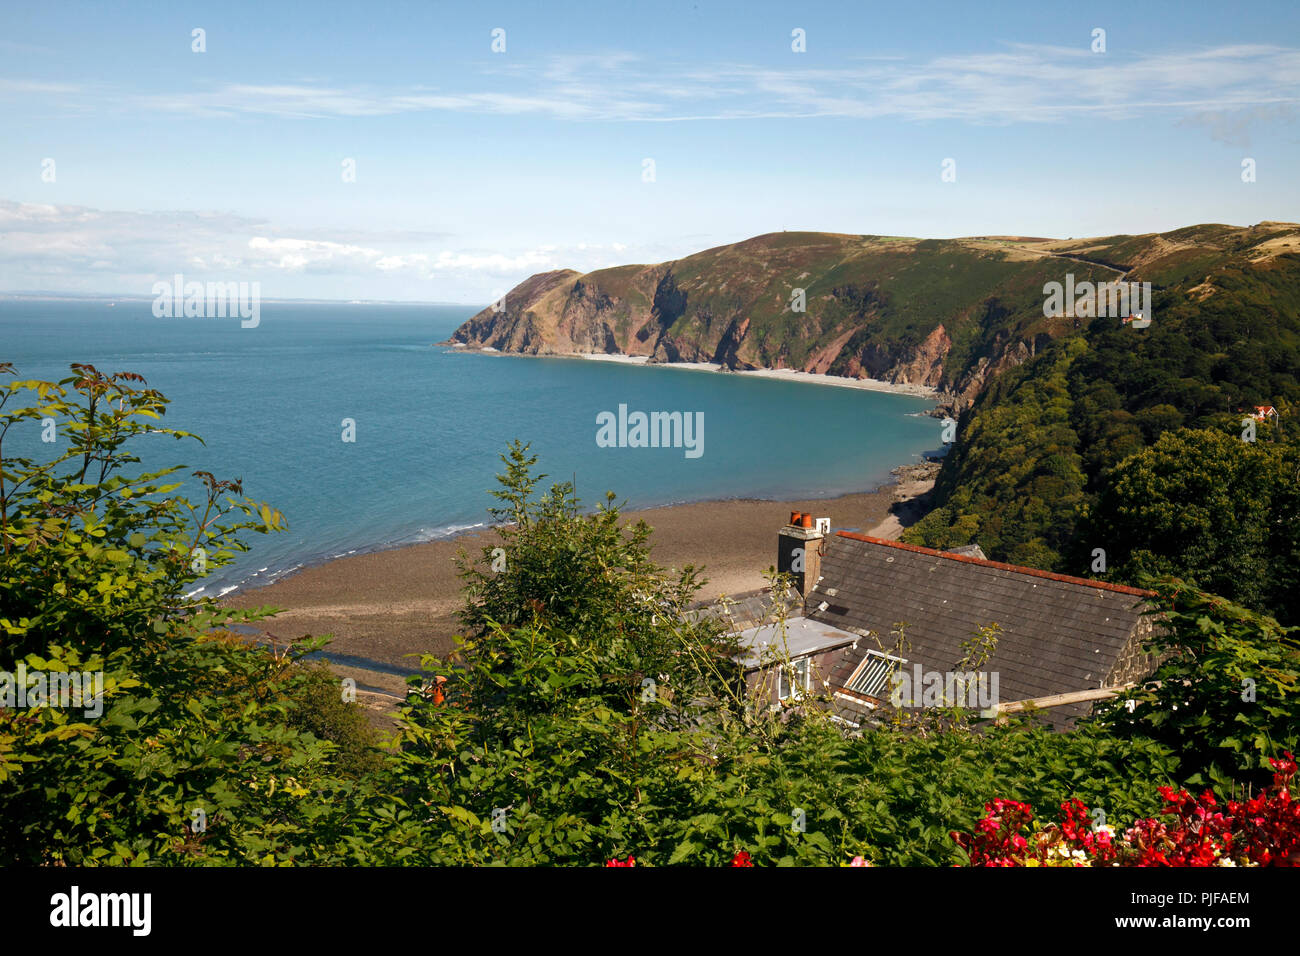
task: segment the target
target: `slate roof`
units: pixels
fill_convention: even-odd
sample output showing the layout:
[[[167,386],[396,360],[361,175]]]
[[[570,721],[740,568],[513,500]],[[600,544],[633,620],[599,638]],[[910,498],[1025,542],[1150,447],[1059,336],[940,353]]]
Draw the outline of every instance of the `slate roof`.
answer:
[[[1101,687],[1139,624],[1149,591],[1067,576],[840,531],[829,539],[820,581],[807,600],[807,617],[873,638],[840,652],[830,674],[832,688],[844,688],[869,649],[894,652],[896,622],[906,622],[907,660],[930,671],[951,672],[964,656],[961,644],[975,636],[981,626],[997,622],[1001,627],[996,648],[982,670],[999,674],[999,701],[1006,702]],[[1089,710],[1090,703],[1050,709],[1045,715],[1053,726],[1064,727]]]
[[[725,604],[720,601],[702,602],[686,613],[691,619],[712,618],[721,622],[729,633],[736,633],[775,619],[774,602],[770,589],[761,589],[734,596],[729,596]],[[792,609],[787,614],[796,614],[803,601],[792,588],[785,600],[785,606]]]

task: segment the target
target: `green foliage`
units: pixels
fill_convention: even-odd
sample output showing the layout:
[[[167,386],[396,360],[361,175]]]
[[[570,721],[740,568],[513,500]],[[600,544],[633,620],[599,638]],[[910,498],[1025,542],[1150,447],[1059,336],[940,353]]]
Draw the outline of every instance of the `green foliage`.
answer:
[[[342,693],[340,680],[324,662],[299,663],[297,676],[302,678],[300,686],[294,688],[287,717],[288,726],[334,744],[337,748],[334,759],[339,772],[350,777],[360,777],[382,767],[384,755],[381,751],[381,735],[367,718],[365,710]]]
[[[1078,535],[1080,566],[1091,547],[1105,548],[1112,580],[1134,581],[1143,576],[1175,575],[1193,586],[1222,595],[1255,610],[1271,612],[1286,622],[1300,619],[1300,592],[1296,578],[1300,563],[1296,493],[1300,461],[1298,448],[1261,441],[1243,442],[1238,435],[1206,430],[1180,430],[1162,435],[1155,444],[1117,465]]]
[[[500,504],[490,512],[500,527],[501,546],[485,545],[477,565],[462,554],[459,561],[467,600],[461,616],[469,634],[481,638],[498,627],[510,628],[532,624],[564,634],[576,642],[594,645],[621,684],[617,694],[622,697],[640,692],[642,680],[668,681],[671,686],[659,689],[689,697],[738,678],[728,644],[710,620],[689,621],[685,614],[703,581],[693,566],[672,575],[650,561],[650,529],[643,520],[622,528],[612,492],[594,513],[584,515],[569,483],[555,484],[546,495],[534,496],[535,488],[547,476],[531,474],[537,458],[516,441],[502,459],[507,468],[493,494]],[[507,694],[493,697],[499,706],[514,706]]]
[[[1078,437],[1071,425],[1067,378],[1071,364],[1086,348],[1081,339],[1072,339],[1050,353],[1051,362],[1006,372],[985,393],[975,407],[959,420],[957,441],[936,485],[937,509],[908,530],[903,539],[924,546],[943,548],[978,542],[986,554],[1020,563],[1035,563],[1053,555],[1067,543],[1073,512],[1083,504],[1085,476],[1077,449]]]
[[[103,698],[85,707],[0,707],[0,862],[70,864],[284,863],[333,853],[334,797],[347,789],[333,774],[335,746],[294,728],[288,717],[309,678],[294,662],[320,642],[279,657],[222,636],[228,627],[261,619],[267,611],[222,611],[209,599],[186,596],[200,575],[194,555],[202,548],[209,567],[221,567],[240,546],[240,531],[268,531],[283,525],[277,512],[241,497],[239,486],[199,472],[207,499],[196,505],[174,493],[180,484],[161,481],[179,468],[137,475],[128,443],[193,436],[157,427],[167,401],[132,374],[103,375],[91,366],[73,366],[74,376],[59,382],[9,381],[0,386],[0,580],[0,671],[103,673]],[[10,429],[47,417],[57,418],[71,439],[67,451],[47,463],[2,455]],[[35,397],[36,405],[10,408],[23,394]]]
[[[7,383],[0,397],[0,453],[9,427],[53,414],[78,425],[74,452],[45,464],[0,456],[0,527],[3,531],[1,672],[103,672],[103,713],[57,707],[0,707],[0,862],[27,865],[595,864],[632,855],[642,864],[724,865],[741,849],[759,865],[826,865],[861,855],[884,864],[937,865],[964,862],[950,831],[970,831],[995,795],[1047,806],[1075,797],[1121,821],[1156,811],[1156,787],[1192,774],[1225,787],[1283,746],[1295,748],[1296,639],[1274,622],[1196,592],[1185,592],[1172,619],[1171,657],[1137,709],[1062,735],[1019,722],[973,730],[958,720],[868,730],[852,736],[812,699],[776,708],[749,692],[718,625],[685,612],[699,585],[694,569],[672,574],[649,561],[648,527],[622,525],[612,499],[585,516],[566,484],[539,495],[527,446],[510,446],[494,516],[503,521],[501,553],[486,549],[478,566],[465,559],[467,633],[448,660],[424,659],[425,674],[443,679],[439,701],[411,695],[390,749],[381,747],[325,668],[303,661],[324,642],[310,639],[281,654],[250,645],[230,629],[269,612],[231,612],[188,594],[199,575],[189,556],[202,546],[218,566],[240,547],[239,532],[271,530],[283,523],[272,509],[244,499],[238,486],[205,476],[206,501],[193,506],[155,475],[134,475],[126,442],[176,434],[139,420],[160,417],[166,400],[126,376],[104,376],[86,365],[62,383]],[[1252,710],[1222,697],[1250,675],[1260,696]],[[965,647],[971,667],[987,657],[997,635],[987,628]],[[38,404],[10,411],[7,401],[29,391]]]
[[[1172,578],[1155,582],[1162,624],[1153,641],[1154,650],[1166,659],[1146,683],[1099,716],[1099,724],[1133,738],[1147,738],[1164,744],[1180,756],[1179,776],[1190,786],[1213,786],[1223,795],[1242,782],[1264,785],[1271,776],[1267,759],[1300,749],[1300,628],[1280,626],[1276,621]]]
[[[1019,367],[1000,374],[963,415],[956,444],[937,482],[934,511],[905,534],[906,540],[939,548],[978,541],[990,557],[1073,574],[1087,574],[1093,546],[1125,555],[1118,575],[1129,582],[1140,570],[1172,571],[1291,622],[1297,621],[1294,572],[1295,480],[1246,475],[1242,464],[1174,465],[1172,444],[1146,458],[1133,458],[1180,428],[1238,435],[1244,409],[1273,404],[1281,413],[1281,426],[1260,425],[1258,445],[1283,445],[1300,400],[1300,255],[1261,257],[1254,253],[1276,230],[1203,227],[1180,234],[1190,248],[1152,249],[1150,237],[1123,237],[1088,248],[1089,259],[1118,265],[1141,260],[1125,281],[1152,281],[1155,291],[1154,324],[1144,331],[1122,326],[1114,318],[1097,318],[1079,335],[1052,342]],[[1163,534],[1141,523],[1159,505],[1143,510],[1132,498],[1138,473],[1157,466],[1166,471],[1161,500],[1174,502],[1178,478],[1199,489],[1213,475],[1235,474],[1245,483],[1212,491],[1214,520],[1241,519],[1241,528],[1222,525],[1219,532],[1233,540],[1216,549],[1202,539],[1197,555],[1183,557],[1184,534]],[[1233,507],[1224,498],[1237,490],[1253,499]],[[1187,453],[1221,457],[1216,449],[1187,446]],[[1086,520],[1095,507],[1104,513],[1093,522]],[[1248,562],[1230,573],[1233,557]],[[1190,517],[1198,504],[1191,500],[1184,512]]]
[[[594,865],[633,854],[640,865],[725,865],[742,848],[760,865],[834,865],[859,854],[890,865],[944,865],[963,861],[949,832],[974,826],[991,794],[1008,794],[1048,806],[1076,795],[1118,819],[1154,812],[1157,786],[1171,782],[1176,760],[1167,749],[1150,741],[1117,739],[1095,731],[1062,734],[1018,724],[976,733],[963,729],[923,736],[878,729],[850,739],[820,711],[809,710],[783,721],[715,705],[694,709],[694,725],[659,721],[659,702],[612,707],[604,690],[606,663],[594,647],[532,627],[492,633],[481,643],[461,647],[462,668],[450,672],[444,705],[417,704],[410,709],[396,769],[379,789],[402,797],[399,807],[370,811],[365,818],[380,862],[431,865]],[[475,706],[474,690],[487,680],[509,689],[530,717],[523,721]],[[504,677],[493,661],[506,656],[519,665]],[[493,830],[494,810],[503,826]]]
[[[165,413],[166,400],[156,391],[134,387],[144,380],[128,372],[105,376],[90,366],[73,365],[75,375],[60,382],[8,381],[0,392],[0,444],[13,426],[49,417],[61,421],[70,441],[65,452],[42,464],[20,457],[0,458],[0,533],[3,537],[5,573],[0,582],[0,622],[12,654],[36,650],[52,643],[82,648],[114,649],[134,647],[169,629],[169,621],[198,606],[183,599],[184,587],[200,576],[190,565],[222,566],[240,547],[236,534],[242,529],[273,530],[283,521],[277,512],[225,494],[241,492],[238,482],[220,482],[208,473],[195,473],[205,484],[208,499],[200,506],[172,494],[181,482],[162,482],[181,468],[177,466],[153,473],[128,473],[140,460],[126,449],[127,443],[155,436],[179,440],[195,436],[154,425]],[[35,394],[38,405],[7,411],[7,402],[26,391]],[[262,519],[228,522],[231,513]],[[67,385],[81,397],[79,403],[68,402]]]

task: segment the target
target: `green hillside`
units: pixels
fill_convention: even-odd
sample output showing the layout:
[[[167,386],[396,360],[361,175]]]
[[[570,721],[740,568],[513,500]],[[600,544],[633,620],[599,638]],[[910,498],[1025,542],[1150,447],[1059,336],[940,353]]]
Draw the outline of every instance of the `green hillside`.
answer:
[[[714,361],[732,368],[784,368],[933,386],[960,396],[983,385],[983,366],[1021,350],[1032,354],[1043,342],[1073,330],[1072,324],[1043,318],[1043,285],[1073,271],[1079,281],[1109,279],[1116,274],[1107,267],[1063,258],[1041,245],[1048,240],[971,239],[941,240],[799,232],[769,234],[656,265],[629,265],[587,273],[557,272],[532,277],[507,295],[504,311],[483,310],[454,333],[452,341],[471,346],[539,354],[611,352],[650,356],[656,361]],[[796,290],[803,290],[803,308],[798,307]]]
[[[453,333],[453,343],[533,354],[616,353],[647,356],[654,361],[716,362],[733,369],[782,368],[931,386],[947,392],[955,409],[962,410],[1001,372],[1036,356],[1052,342],[1084,332],[1085,321],[1044,313],[1044,286],[1073,274],[1074,282],[1150,281],[1162,313],[1217,297],[1218,302],[1202,306],[1213,315],[1242,284],[1287,282],[1290,258],[1300,251],[1300,232],[1294,224],[1262,223],[1252,228],[1204,224],[1161,234],[1064,240],[1017,237],[980,237],[945,240],[803,232],[771,233],[660,264],[622,266],[581,274],[566,270],[533,276],[507,294],[504,310],[485,309]],[[1261,347],[1239,344],[1235,355]],[[1163,323],[1153,334],[1163,341]]]
[[[959,420],[958,439],[936,485],[937,508],[906,535],[908,540],[937,547],[977,540],[989,556],[1076,573],[1089,573],[1095,548],[1107,551],[1107,576],[1121,579],[1156,570],[1178,573],[1251,606],[1288,616],[1296,609],[1272,588],[1221,574],[1214,568],[1231,564],[1243,579],[1253,572],[1280,581],[1300,554],[1266,527],[1294,527],[1296,471],[1281,464],[1296,457],[1294,411],[1300,407],[1300,247],[1293,227],[1267,223],[1250,230],[1205,225],[1156,237],[1171,248],[1131,236],[1091,245],[1084,254],[1124,266],[1136,262],[1130,277],[1151,281],[1155,289],[1153,326],[1139,330],[1101,318],[994,381]],[[1168,530],[1153,541],[1132,517],[1142,513],[1147,528],[1160,521],[1148,487],[1145,500],[1114,479],[1140,466],[1164,473],[1185,470],[1163,493]],[[1276,481],[1260,485],[1237,478],[1216,507],[1190,489],[1201,483],[1207,462],[1222,460],[1222,476],[1276,473]],[[1263,404],[1277,407],[1278,423],[1258,423],[1254,444],[1242,440],[1244,414]],[[1245,549],[1239,534],[1256,526],[1257,543]],[[1161,435],[1179,434],[1178,452]],[[1175,532],[1197,526],[1195,541]]]

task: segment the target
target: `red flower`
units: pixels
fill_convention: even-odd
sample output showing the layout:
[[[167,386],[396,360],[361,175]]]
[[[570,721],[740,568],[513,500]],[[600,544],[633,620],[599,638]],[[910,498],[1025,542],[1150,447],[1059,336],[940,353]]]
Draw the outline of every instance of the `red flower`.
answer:
[[[1168,787],[1158,788],[1164,804],[1159,818],[1136,820],[1128,830],[1113,837],[1108,829],[1091,830],[1086,805],[1075,799],[1061,805],[1060,823],[1047,826],[1029,840],[1023,832],[1033,819],[1029,805],[998,798],[985,806],[986,816],[976,824],[973,834],[953,833],[952,837],[976,866],[1019,866],[1035,860],[1047,862],[1046,854],[1094,865],[1177,866],[1203,867],[1241,863],[1269,866],[1300,866],[1300,801],[1293,800],[1290,787],[1299,767],[1289,751],[1281,758],[1271,760],[1275,773],[1272,787],[1244,802],[1231,801],[1221,806],[1212,792],[1206,790],[1200,797]]]
[[[635,860],[633,856],[629,855],[626,861],[621,861],[616,858],[612,858],[606,863],[606,867],[631,867],[635,866]]]
[[[734,855],[731,865],[733,867],[754,867],[750,855],[747,851],[741,850]]]

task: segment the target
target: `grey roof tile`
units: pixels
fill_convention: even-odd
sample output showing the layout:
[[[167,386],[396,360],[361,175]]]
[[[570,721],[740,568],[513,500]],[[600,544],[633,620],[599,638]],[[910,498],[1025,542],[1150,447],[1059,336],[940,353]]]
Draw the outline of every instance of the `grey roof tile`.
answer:
[[[973,638],[981,626],[997,622],[1001,629],[996,647],[983,669],[998,672],[1002,701],[1050,695],[1098,687],[1114,665],[1139,622],[1145,606],[1143,593],[1082,579],[1057,576],[971,558],[962,558],[887,541],[842,534],[829,537],[822,567],[822,580],[808,601],[809,617],[844,629],[871,631],[888,652],[896,644],[895,622],[906,622],[907,658],[927,670],[952,671],[963,657],[962,643]],[[840,652],[832,671],[831,684],[844,685],[875,641],[865,640]],[[1085,704],[1051,709],[1046,715],[1053,726],[1066,727],[1090,708]]]

